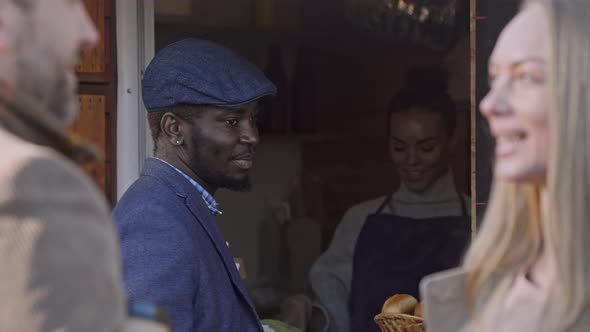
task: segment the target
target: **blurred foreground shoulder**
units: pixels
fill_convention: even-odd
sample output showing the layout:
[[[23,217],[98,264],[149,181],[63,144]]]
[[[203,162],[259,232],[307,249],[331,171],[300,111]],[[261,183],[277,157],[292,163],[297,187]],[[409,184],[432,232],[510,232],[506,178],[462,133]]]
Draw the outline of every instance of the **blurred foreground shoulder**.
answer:
[[[12,268],[0,270],[0,319],[4,331],[70,331],[111,332],[121,325],[125,311],[125,298],[122,285],[118,242],[105,200],[88,177],[73,163],[53,150],[26,142],[0,129],[0,148],[4,154],[0,169],[0,258],[5,265]]]

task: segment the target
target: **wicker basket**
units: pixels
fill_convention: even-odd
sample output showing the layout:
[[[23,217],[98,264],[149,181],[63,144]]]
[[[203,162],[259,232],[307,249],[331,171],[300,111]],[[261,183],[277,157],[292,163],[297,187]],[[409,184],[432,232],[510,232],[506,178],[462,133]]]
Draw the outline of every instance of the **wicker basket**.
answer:
[[[374,319],[377,324],[380,328],[382,332],[425,332],[423,318],[411,315],[401,314],[382,313],[377,315]]]

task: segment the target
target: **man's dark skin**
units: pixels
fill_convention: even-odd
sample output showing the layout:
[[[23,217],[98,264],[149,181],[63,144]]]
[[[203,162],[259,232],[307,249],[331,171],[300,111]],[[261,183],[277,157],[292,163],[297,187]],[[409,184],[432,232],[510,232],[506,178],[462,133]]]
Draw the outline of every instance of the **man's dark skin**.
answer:
[[[235,190],[248,190],[250,186],[248,172],[251,167],[259,137],[257,125],[258,101],[254,101],[234,107],[199,106],[195,108],[194,114],[189,122],[170,112],[164,113],[160,123],[162,133],[157,137],[155,156],[168,162],[196,181],[212,195],[219,188],[225,188]]]

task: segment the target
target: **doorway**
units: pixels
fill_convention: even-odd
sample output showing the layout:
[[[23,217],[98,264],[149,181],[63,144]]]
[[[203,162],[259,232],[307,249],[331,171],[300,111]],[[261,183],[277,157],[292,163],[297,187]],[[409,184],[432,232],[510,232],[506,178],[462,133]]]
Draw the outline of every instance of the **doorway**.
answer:
[[[389,101],[404,85],[404,75],[412,66],[437,65],[448,71],[448,93],[454,102],[457,122],[456,145],[450,164],[457,192],[472,197],[472,122],[470,5],[468,1],[440,1],[452,7],[427,6],[430,1],[421,1],[424,7],[382,7],[385,3],[411,4],[412,1],[290,0],[154,0],[154,43],[156,51],[175,41],[189,37],[208,39],[226,46],[260,67],[280,90],[261,123],[262,134],[252,175],[253,191],[249,193],[219,192],[218,197],[223,213],[218,221],[233,253],[244,259],[247,277],[245,281],[262,316],[273,314],[286,294],[305,291],[310,266],[316,257],[329,246],[334,233],[347,210],[358,203],[384,196],[400,188],[400,180],[392,165],[389,146],[387,111]],[[447,21],[448,25],[438,24],[440,17]],[[454,15],[444,16],[449,7]]]

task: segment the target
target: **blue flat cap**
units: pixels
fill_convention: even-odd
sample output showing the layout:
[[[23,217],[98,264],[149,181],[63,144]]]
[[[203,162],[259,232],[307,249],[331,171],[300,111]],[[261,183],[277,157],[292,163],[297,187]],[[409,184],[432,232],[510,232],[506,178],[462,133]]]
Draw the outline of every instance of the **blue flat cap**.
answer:
[[[159,51],[145,71],[142,83],[143,98],[145,106],[148,111],[158,111],[182,104],[210,105],[224,107],[236,106],[253,101],[262,97],[276,94],[276,88],[272,82],[268,80],[260,69],[232,51],[213,42],[193,38],[189,38],[174,43]]]

